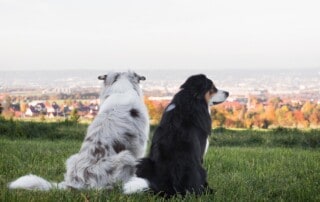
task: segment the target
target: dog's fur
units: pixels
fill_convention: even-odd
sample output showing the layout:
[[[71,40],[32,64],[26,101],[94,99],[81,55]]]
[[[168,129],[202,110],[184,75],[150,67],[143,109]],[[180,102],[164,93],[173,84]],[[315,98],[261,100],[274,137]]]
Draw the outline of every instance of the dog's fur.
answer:
[[[49,182],[39,177],[32,175],[24,176],[9,184],[9,188],[13,189],[18,188],[27,189],[48,190],[56,187],[61,189],[68,188],[82,189],[99,188],[112,188],[115,184],[126,182],[134,173],[137,158],[143,157],[145,153],[149,130],[149,119],[146,107],[145,107],[141,90],[139,86],[140,81],[146,78],[129,71],[130,72],[117,73],[113,72],[105,75],[97,77],[104,81],[100,96],[100,108],[98,114],[88,128],[86,136],[79,152],[71,156],[66,162],[66,172],[64,176],[64,181],[58,184]]]
[[[208,108],[209,105],[221,103],[229,96],[228,92],[219,90],[214,86],[213,82],[204,75],[195,75],[188,78],[186,82],[181,86],[181,90],[175,95],[172,101],[168,106],[163,114],[160,124],[156,130],[153,137],[149,157],[141,159],[137,166],[136,177],[131,178],[123,187],[124,193],[129,194],[144,191],[149,189],[153,192],[163,196],[169,197],[176,194],[184,195],[189,192],[190,193],[200,194],[207,190],[211,190],[208,186],[206,172],[202,165],[204,155],[208,146],[208,137],[211,132],[211,119]]]

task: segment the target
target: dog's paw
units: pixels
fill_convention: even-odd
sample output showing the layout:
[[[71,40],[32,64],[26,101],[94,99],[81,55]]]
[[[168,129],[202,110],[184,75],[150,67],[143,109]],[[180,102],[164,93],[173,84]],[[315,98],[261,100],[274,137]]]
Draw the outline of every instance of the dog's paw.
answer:
[[[136,177],[132,177],[128,182],[123,185],[123,193],[126,194],[130,194],[142,192],[149,190],[149,186],[148,181],[142,178]]]

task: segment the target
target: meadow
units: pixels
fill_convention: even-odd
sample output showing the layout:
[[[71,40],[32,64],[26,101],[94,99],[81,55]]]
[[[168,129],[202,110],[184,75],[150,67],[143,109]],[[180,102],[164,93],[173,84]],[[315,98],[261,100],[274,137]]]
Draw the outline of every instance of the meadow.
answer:
[[[205,159],[204,165],[208,171],[208,179],[210,186],[215,189],[215,194],[205,194],[199,197],[190,194],[183,198],[179,196],[170,199],[169,201],[293,201],[320,201],[320,130],[303,130],[279,128],[271,130],[235,130],[219,128],[212,131],[210,148]],[[7,190],[7,183],[20,176],[31,173],[41,176],[51,181],[57,182],[62,181],[65,170],[64,163],[69,156],[79,150],[86,131],[87,125],[65,121],[52,123],[8,120],[0,119],[0,201],[138,201],[165,201],[164,199],[148,193],[138,194],[128,196],[121,194],[121,185],[112,190],[88,190],[84,191],[70,190],[54,190],[46,192],[18,190]],[[155,128],[151,126],[151,135]]]

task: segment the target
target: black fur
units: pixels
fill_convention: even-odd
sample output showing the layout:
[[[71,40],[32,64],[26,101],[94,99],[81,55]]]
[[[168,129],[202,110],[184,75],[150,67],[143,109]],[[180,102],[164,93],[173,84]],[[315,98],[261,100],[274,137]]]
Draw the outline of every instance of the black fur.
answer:
[[[138,110],[133,108],[133,109],[130,110],[130,113],[131,117],[135,118],[139,117],[139,111]]]
[[[149,156],[141,160],[137,166],[137,176],[148,180],[150,189],[154,192],[167,197],[177,194],[185,195],[188,192],[197,194],[201,194],[208,189],[207,174],[202,165],[205,148],[207,139],[211,131],[211,118],[208,109],[208,104],[203,96],[209,91],[217,91],[211,80],[204,75],[197,75],[189,77],[186,82],[181,86],[181,90],[175,95],[172,101],[169,105],[174,104],[175,108],[164,112],[160,123],[154,134],[150,151]]]

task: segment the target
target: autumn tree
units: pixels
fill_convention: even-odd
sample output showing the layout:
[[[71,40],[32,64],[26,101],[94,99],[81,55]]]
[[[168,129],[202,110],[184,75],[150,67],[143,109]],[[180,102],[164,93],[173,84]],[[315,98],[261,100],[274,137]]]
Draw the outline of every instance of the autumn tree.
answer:
[[[315,104],[311,103],[310,101],[306,101],[302,107],[301,110],[305,116],[306,117],[308,117],[312,114],[313,110],[314,108],[315,110]]]
[[[294,118],[295,122],[295,126],[297,127],[299,126],[303,126],[307,125],[306,120],[303,113],[302,114],[301,110],[295,110],[293,113]]]
[[[264,117],[264,128],[268,128],[271,124],[275,124],[276,122],[276,115],[275,110],[276,110],[274,106],[270,104],[270,105],[267,106],[265,110]]]
[[[246,105],[243,105],[238,111],[240,112],[236,114],[237,118],[235,123],[235,127],[239,128],[243,128],[244,127],[244,123],[246,112],[247,114],[247,109]]]
[[[316,109],[315,107],[310,115],[308,121],[309,119],[309,123],[315,126],[319,125],[320,123],[320,110],[318,106]]]
[[[222,111],[221,109],[220,111],[214,108],[211,108],[211,112],[212,122],[213,126],[221,127],[224,126],[226,119],[226,117]]]
[[[12,102],[12,98],[8,95],[6,95],[4,99],[3,104],[2,106],[4,111],[8,111],[10,108]]]
[[[74,123],[77,123],[79,121],[80,117],[79,113],[78,115],[78,111],[75,107],[74,110],[73,108],[70,114],[70,121]]]
[[[149,98],[145,96],[144,101],[147,107],[149,113],[149,117],[151,121],[151,124],[157,124],[159,123],[162,116],[162,114],[167,104],[167,102],[155,101],[149,100]]]
[[[279,106],[282,101],[279,97],[273,97],[275,98],[271,98],[269,101],[269,105],[271,105],[275,108],[279,108]]]
[[[28,105],[26,102],[22,101],[20,103],[20,110],[23,114],[27,111]]]

